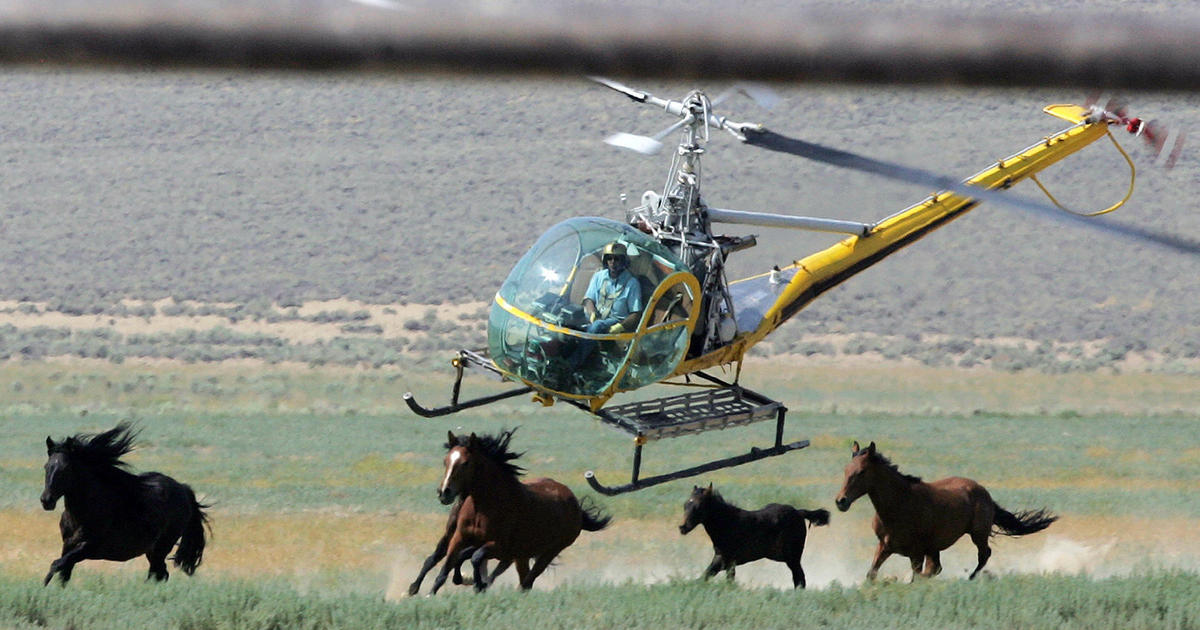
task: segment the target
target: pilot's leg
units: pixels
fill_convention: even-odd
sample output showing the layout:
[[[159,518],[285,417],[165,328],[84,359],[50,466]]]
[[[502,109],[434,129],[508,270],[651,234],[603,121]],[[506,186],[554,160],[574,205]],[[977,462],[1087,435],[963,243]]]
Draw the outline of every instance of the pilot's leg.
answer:
[[[579,368],[588,358],[596,346],[596,341],[591,339],[580,339],[574,350],[569,357],[570,366],[574,369]],[[591,334],[599,334],[606,333],[618,320],[614,318],[606,318],[604,319],[598,319],[587,326],[588,327],[583,331]]]

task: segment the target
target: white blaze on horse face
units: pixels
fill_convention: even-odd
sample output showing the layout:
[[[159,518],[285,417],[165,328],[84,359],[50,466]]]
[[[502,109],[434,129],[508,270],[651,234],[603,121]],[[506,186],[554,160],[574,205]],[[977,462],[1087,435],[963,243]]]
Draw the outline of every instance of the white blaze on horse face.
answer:
[[[444,494],[446,491],[451,477],[460,463],[462,456],[461,450],[453,450],[448,456],[445,476],[439,488],[439,493]]]

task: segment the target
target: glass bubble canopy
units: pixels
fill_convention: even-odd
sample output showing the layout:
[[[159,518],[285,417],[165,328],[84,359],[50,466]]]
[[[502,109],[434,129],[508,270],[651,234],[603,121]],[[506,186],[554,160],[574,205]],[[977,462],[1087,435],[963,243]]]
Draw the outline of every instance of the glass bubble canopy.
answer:
[[[559,223],[544,233],[513,269],[496,296],[488,319],[489,356],[500,371],[541,390],[572,399],[605,399],[615,393],[639,388],[670,376],[686,354],[699,307],[699,285],[694,275],[664,246],[628,224],[597,217],[578,217]],[[601,250],[613,241],[626,245],[630,270],[641,285],[643,308],[636,330],[613,334],[588,334],[582,302],[592,275],[602,270]],[[588,353],[575,352],[580,343],[594,344]]]

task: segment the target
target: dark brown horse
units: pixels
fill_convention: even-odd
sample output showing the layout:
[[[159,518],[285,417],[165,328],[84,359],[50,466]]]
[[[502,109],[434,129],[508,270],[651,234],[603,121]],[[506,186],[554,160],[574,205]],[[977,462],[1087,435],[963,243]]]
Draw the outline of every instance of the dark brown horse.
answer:
[[[806,521],[820,527],[829,523],[829,512],[823,509],[805,510],[786,505],[773,503],[755,511],[745,510],[727,502],[709,484],[708,488],[695,487],[684,506],[684,521],[679,527],[681,534],[686,535],[698,525],[703,525],[714,547],[714,557],[702,576],[706,580],[722,570],[726,571],[728,580],[734,579],[736,566],[764,558],[785,563],[792,572],[794,588],[805,588],[806,582],[801,560],[806,540]]]
[[[512,462],[521,455],[508,450],[513,431],[503,431],[497,436],[456,436],[449,431],[444,476],[438,488],[439,501],[447,505],[462,497],[457,519],[446,550],[446,560],[430,592],[435,593],[444,583],[451,569],[470,557],[474,570],[476,591],[482,591],[490,585],[484,564],[489,559],[499,560],[493,578],[515,562],[521,589],[527,590],[560,552],[574,542],[581,530],[598,531],[606,527],[611,519],[594,506],[582,506],[566,485],[547,478],[521,482],[522,468]]]
[[[851,462],[846,466],[844,484],[836,499],[838,510],[845,512],[856,499],[867,494],[876,511],[872,526],[879,541],[867,578],[873,580],[883,562],[894,553],[909,558],[914,576],[931,577],[941,572],[940,554],[966,533],[978,549],[978,564],[969,577],[975,579],[992,553],[988,544],[991,535],[1021,536],[1043,530],[1058,518],[1043,509],[1011,513],[997,505],[983,486],[970,479],[952,477],[925,484],[920,478],[901,473],[889,460],[877,452],[874,441],[864,450],[854,441]]]
[[[60,529],[63,545],[61,557],[53,561],[43,583],[48,584],[57,573],[65,586],[76,563],[87,559],[126,561],[144,554],[150,563],[148,577],[161,582],[169,577],[165,560],[178,540],[179,544],[173,559],[175,565],[190,576],[199,566],[205,546],[206,515],[190,487],[160,473],[132,474],[120,459],[132,449],[135,433],[123,422],[115,428],[96,435],[75,435],[57,443],[48,436],[46,441],[48,460],[45,466],[45,487],[40,499],[44,510],[54,510],[59,498],[64,498],[64,511],[60,520]]]

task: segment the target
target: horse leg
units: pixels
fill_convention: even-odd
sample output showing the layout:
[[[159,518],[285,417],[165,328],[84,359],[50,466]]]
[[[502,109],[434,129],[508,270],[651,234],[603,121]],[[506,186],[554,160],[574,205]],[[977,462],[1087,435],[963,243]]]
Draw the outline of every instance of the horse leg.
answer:
[[[919,577],[923,577],[923,573],[922,569],[924,561],[924,555],[916,555],[909,558],[912,570],[912,575],[910,583],[915,583]]]
[[[427,574],[441,559],[445,557],[450,538],[446,536],[439,541],[432,554],[426,558],[417,577],[407,590],[410,596],[417,594],[423,580]],[[454,570],[456,584],[461,583],[461,575],[457,566]]]
[[[800,559],[797,558],[786,563],[792,573],[793,583],[794,588],[805,589],[806,587],[806,580],[804,572],[801,565]]]
[[[148,555],[149,564],[149,568],[146,580],[153,579],[158,582],[167,581],[169,577],[166,565],[165,558],[150,558]]]
[[[729,582],[733,582],[735,578],[736,572],[736,562],[730,560],[725,563],[726,579]]]
[[[152,578],[159,582],[168,580],[169,576],[166,563],[166,559],[171,550],[174,545],[175,540],[168,540],[158,544],[147,553],[146,556],[149,563],[148,580]]]
[[[476,592],[480,592],[486,589],[490,584],[490,580],[488,580],[486,566],[486,559],[492,548],[492,543],[487,543],[477,548],[471,557],[471,561],[474,572],[474,587]]]
[[[516,561],[516,568],[518,575],[518,584],[524,584],[526,580],[530,570],[528,562],[528,558],[518,558]]]
[[[167,568],[165,555],[158,555],[157,550],[153,550],[145,555],[149,563],[149,568],[146,580],[152,579],[158,582],[168,581],[169,576]]]
[[[476,580],[473,576],[469,582],[464,576],[461,571],[462,564],[453,568],[451,580],[453,584],[457,585],[470,584],[474,584]]]
[[[447,554],[447,558],[441,569],[436,577],[430,592],[430,595],[436,594],[448,577],[453,567],[458,566],[474,553],[475,548],[469,546],[463,547],[460,541],[456,541],[451,544]]]
[[[867,580],[871,581],[875,580],[879,569],[884,562],[892,553],[881,540],[877,547],[872,564],[866,576]]]
[[[930,578],[939,574],[942,572],[942,566],[940,562],[940,552],[936,551],[925,555],[924,562],[924,568],[921,574],[925,577]]]
[[[74,546],[64,545],[62,553],[60,557],[52,562],[49,571],[44,579],[43,586],[47,585],[53,578],[57,572],[61,581],[61,585],[65,586],[69,580],[74,566],[79,562],[85,558],[88,548],[88,543],[84,542]]]
[[[719,553],[715,553],[711,562],[702,574],[702,579],[707,580],[724,568],[725,563],[723,558]]]
[[[488,578],[488,583],[489,585],[493,584],[497,577],[501,574],[512,564],[512,560],[500,560]]]
[[[527,591],[531,589],[534,582],[558,554],[562,549],[557,549],[543,554],[537,557],[534,562],[526,577],[521,583],[521,589]]]
[[[970,575],[968,579],[974,579],[981,571],[987,562],[991,554],[990,548],[988,544],[988,533],[985,531],[982,535],[977,532],[972,534],[972,542],[976,545],[978,552],[978,565]]]

